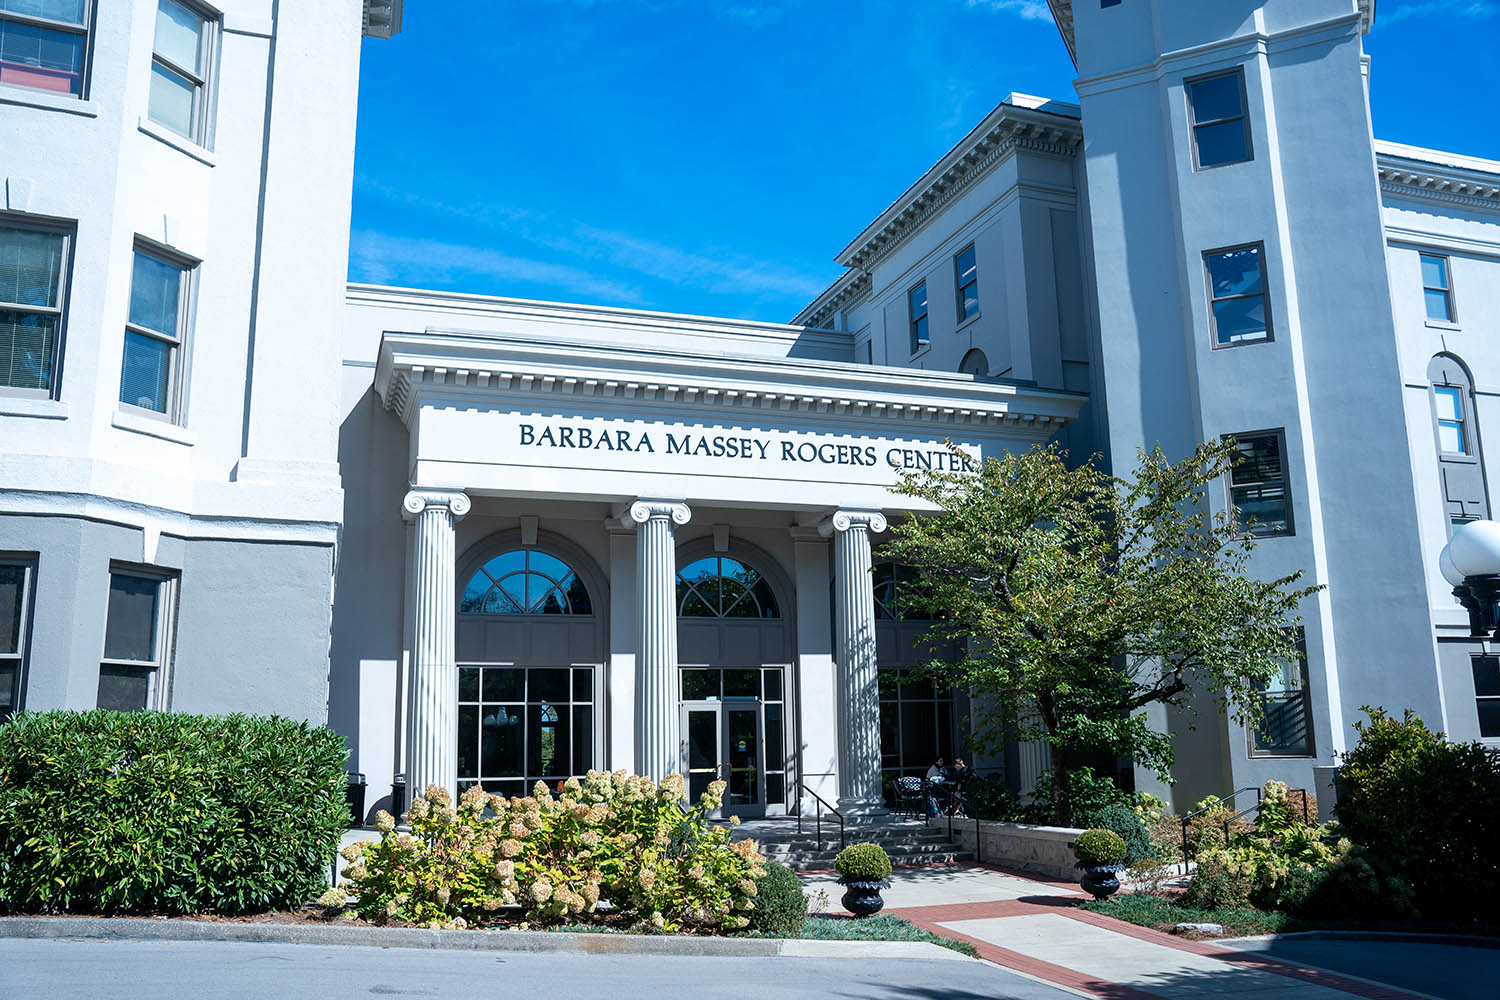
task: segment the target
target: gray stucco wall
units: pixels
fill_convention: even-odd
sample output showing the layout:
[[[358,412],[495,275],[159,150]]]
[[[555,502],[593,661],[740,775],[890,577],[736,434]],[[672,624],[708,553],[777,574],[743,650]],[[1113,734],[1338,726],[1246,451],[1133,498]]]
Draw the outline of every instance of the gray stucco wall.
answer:
[[[215,715],[234,711],[281,715],[322,724],[327,720],[327,665],[333,547],[329,544],[189,539],[163,534],[151,559],[147,560],[141,528],[82,517],[0,515],[0,551],[36,554],[35,596],[22,706],[34,710],[57,708],[87,709],[96,706],[111,564],[151,565],[155,569],[179,572],[170,709]]]

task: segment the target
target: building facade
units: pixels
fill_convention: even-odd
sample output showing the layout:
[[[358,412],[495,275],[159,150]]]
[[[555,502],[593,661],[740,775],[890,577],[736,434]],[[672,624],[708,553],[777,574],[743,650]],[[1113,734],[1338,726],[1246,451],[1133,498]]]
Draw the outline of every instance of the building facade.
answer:
[[[964,695],[896,681],[925,658],[924,623],[902,618],[893,599],[903,569],[881,558],[881,532],[912,503],[892,491],[897,468],[954,467],[948,439],[981,456],[1052,440],[1125,471],[1141,446],[1183,455],[1199,441],[1233,434],[1246,458],[1212,501],[1260,537],[1255,569],[1327,585],[1303,607],[1306,656],[1265,694],[1266,723],[1251,733],[1214,709],[1156,719],[1177,744],[1176,785],[1134,779],[1181,805],[1275,777],[1306,788],[1349,742],[1362,704],[1414,709],[1456,738],[1500,739],[1500,658],[1475,639],[1435,564],[1454,523],[1490,516],[1485,455],[1500,385],[1500,163],[1378,142],[1371,129],[1363,38],[1375,14],[1364,0],[1052,0],[1053,13],[1078,70],[1078,104],[1012,94],[836,256],[846,272],[787,325],[345,284],[359,37],[399,31],[401,4],[26,0],[0,8],[0,708],[94,707],[275,712],[334,725],[382,807],[393,779],[518,790],[597,767],[725,781],[736,813],[787,812],[814,794],[853,810],[879,808],[883,779],[923,772],[933,756],[964,751],[975,708]],[[980,761],[1024,794],[1047,764],[1042,748],[1017,743]]]

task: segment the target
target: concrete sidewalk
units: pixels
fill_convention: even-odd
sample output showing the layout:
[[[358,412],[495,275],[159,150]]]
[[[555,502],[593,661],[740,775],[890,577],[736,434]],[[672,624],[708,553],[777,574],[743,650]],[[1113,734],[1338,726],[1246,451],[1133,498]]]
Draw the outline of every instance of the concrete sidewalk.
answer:
[[[1087,898],[1076,884],[1038,881],[1017,873],[981,865],[893,872],[885,911],[937,933],[970,941],[988,961],[1080,995],[1122,1000],[1194,1000],[1205,997],[1304,1000],[1430,1000],[1455,994],[1415,992],[1407,979],[1407,989],[1278,957],[1265,950],[1245,950],[1219,943],[1193,942],[1079,909],[1075,903]],[[830,912],[841,912],[838,901],[842,891],[832,876],[821,875],[804,878],[809,893],[827,892]]]

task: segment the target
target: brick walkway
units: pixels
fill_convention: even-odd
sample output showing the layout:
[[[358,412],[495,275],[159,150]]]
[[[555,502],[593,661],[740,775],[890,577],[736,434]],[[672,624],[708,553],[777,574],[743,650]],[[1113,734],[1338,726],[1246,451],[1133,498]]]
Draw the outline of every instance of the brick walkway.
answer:
[[[1349,976],[1310,968],[1260,954],[1238,951],[1208,942],[1194,942],[1083,910],[1074,904],[1085,897],[1076,884],[1048,882],[984,864],[894,873],[886,911],[932,931],[971,942],[988,961],[1083,995],[1119,1000],[1198,1000],[1209,997],[1231,1000],[1350,1000],[1431,1000],[1426,996]],[[835,909],[839,893],[827,878],[811,878],[807,888],[826,890]],[[937,903],[935,897],[962,901]]]

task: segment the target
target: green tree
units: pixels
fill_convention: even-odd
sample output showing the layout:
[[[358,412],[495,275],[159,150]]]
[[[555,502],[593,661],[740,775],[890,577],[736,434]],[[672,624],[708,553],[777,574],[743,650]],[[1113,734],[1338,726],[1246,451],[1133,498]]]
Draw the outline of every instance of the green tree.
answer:
[[[933,645],[952,642],[956,658],[931,662],[929,670],[943,682],[988,697],[993,712],[980,736],[992,742],[1006,734],[1050,744],[1052,794],[1061,822],[1071,821],[1067,779],[1084,753],[1128,758],[1166,778],[1173,758],[1169,734],[1150,728],[1144,710],[1151,705],[1190,706],[1197,691],[1209,691],[1239,722],[1258,723],[1261,708],[1257,693],[1295,657],[1298,601],[1319,588],[1298,586],[1301,572],[1267,582],[1248,572],[1254,541],[1229,515],[1210,512],[1205,489],[1221,479],[1238,454],[1232,442],[1202,445],[1182,462],[1170,463],[1160,449],[1142,453],[1132,478],[1118,480],[1089,462],[1071,469],[1056,445],[990,458],[964,471],[903,472],[898,489],[937,511],[900,520],[886,552],[915,571],[898,599],[907,607],[934,615]]]

